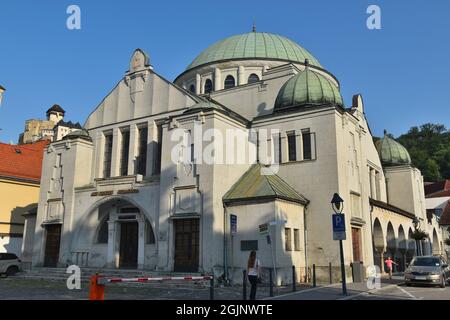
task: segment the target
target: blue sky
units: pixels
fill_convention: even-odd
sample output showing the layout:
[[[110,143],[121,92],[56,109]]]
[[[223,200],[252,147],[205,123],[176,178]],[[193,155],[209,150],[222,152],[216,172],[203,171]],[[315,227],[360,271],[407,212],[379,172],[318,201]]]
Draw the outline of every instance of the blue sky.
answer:
[[[120,80],[128,66],[129,59],[134,49],[139,47],[149,53],[152,65],[158,73],[172,80],[205,48],[215,42],[231,35],[249,32],[255,18],[257,30],[284,35],[306,48],[331,72],[340,80],[342,93],[346,104],[350,106],[352,94],[359,93],[363,95],[368,119],[373,133],[380,136],[385,128],[396,136],[406,131],[412,126],[430,122],[442,123],[450,128],[449,95],[450,89],[450,1],[401,0],[391,1],[372,0],[312,1],[293,0],[289,1],[211,1],[196,0],[184,1],[103,1],[70,0],[12,1],[0,0],[0,84],[7,89],[0,111],[0,142],[16,142],[27,118],[43,118],[47,109],[56,102],[66,109],[66,119],[83,123],[87,116]],[[66,25],[66,9],[72,3],[81,7],[82,30],[67,30]],[[382,30],[370,30],[366,28],[367,8],[371,3],[381,6]]]

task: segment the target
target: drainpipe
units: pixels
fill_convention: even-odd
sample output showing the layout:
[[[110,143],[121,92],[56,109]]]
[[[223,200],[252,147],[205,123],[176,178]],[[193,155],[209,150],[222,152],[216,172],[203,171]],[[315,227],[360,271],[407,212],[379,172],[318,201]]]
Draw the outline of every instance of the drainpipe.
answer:
[[[225,283],[228,283],[228,271],[227,252],[227,234],[226,229],[227,225],[226,220],[227,222],[227,212],[225,202],[223,205],[224,210],[223,231],[223,243],[224,247],[223,254],[224,274],[225,279]]]
[[[304,208],[304,213],[303,211],[304,219],[304,234],[305,252],[305,280],[307,283],[308,279],[308,252],[307,254],[308,248],[308,237],[307,232],[308,234],[307,223],[307,211],[308,205],[306,204]]]

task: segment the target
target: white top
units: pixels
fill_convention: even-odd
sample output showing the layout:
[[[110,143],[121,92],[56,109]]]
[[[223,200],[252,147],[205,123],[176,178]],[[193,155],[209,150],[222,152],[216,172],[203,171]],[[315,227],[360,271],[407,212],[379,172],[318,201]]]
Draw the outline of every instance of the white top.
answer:
[[[258,276],[258,268],[260,265],[259,259],[255,259],[255,262],[253,267],[252,268],[248,268],[248,275],[251,276]]]

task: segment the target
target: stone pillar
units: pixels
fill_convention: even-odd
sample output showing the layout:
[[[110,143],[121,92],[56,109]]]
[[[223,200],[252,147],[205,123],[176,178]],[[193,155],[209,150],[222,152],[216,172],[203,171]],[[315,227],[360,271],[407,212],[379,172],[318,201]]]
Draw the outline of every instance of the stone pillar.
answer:
[[[239,66],[238,71],[238,85],[243,85],[247,83],[247,79],[246,75],[245,68],[244,66]]]
[[[118,224],[115,220],[111,221],[112,220],[108,221],[108,234],[107,255],[107,268],[116,268],[117,266],[117,260],[116,258],[118,254],[117,253],[116,243],[117,241],[118,232],[120,228],[115,228],[119,225]]]
[[[114,128],[113,131],[113,141],[112,148],[111,169],[111,177],[115,177],[119,176],[120,165],[121,143],[122,138],[121,136],[120,129],[118,128]]]
[[[302,161],[304,160],[303,155],[303,136],[301,132],[296,132],[296,155],[297,161]]]
[[[145,220],[144,218],[140,218],[137,220],[138,224],[138,269],[144,269],[145,257]]]
[[[98,131],[95,135],[94,140],[94,147],[95,149],[93,165],[93,172],[91,180],[91,182],[93,182],[95,178],[99,178],[102,177],[103,165],[104,146],[105,142],[104,136],[102,132]]]
[[[196,94],[200,94],[202,93],[201,80],[201,76],[198,74],[196,74]]]
[[[214,91],[220,90],[224,87],[222,85],[222,81],[221,72],[219,68],[215,68],[214,71]]]
[[[281,133],[281,162],[284,163],[289,162],[289,154],[288,141],[286,133]]]
[[[152,120],[151,119],[148,123],[148,127],[147,148],[146,173],[146,177],[151,177],[154,173],[154,169],[155,159],[157,148],[157,127],[156,123]]]
[[[138,150],[138,130],[136,125],[132,124],[131,126],[130,124],[130,137],[129,150],[128,171],[128,175],[135,175],[136,158]]]
[[[376,189],[376,183],[375,174],[375,170],[371,168],[370,171],[370,179],[371,193],[371,197],[376,200],[377,200]]]

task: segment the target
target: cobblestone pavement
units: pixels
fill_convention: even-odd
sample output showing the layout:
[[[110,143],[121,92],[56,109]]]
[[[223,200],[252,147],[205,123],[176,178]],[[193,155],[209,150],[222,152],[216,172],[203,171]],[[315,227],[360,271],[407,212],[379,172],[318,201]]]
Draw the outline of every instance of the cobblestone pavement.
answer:
[[[122,300],[144,300],[149,299],[153,300],[164,299],[197,300],[209,300],[209,286],[208,282],[198,283],[193,282],[189,283],[144,283],[122,284],[110,284],[105,287],[105,299]],[[30,279],[22,279],[10,277],[8,278],[0,278],[0,300],[9,299],[30,300],[41,299],[45,300],[74,299],[88,299],[89,295],[89,283],[82,282],[80,290],[68,290],[65,281]],[[234,287],[216,287],[214,291],[215,299],[220,300],[242,300],[242,286],[236,286]],[[261,299],[269,296],[269,287],[260,286],[257,292],[257,299]],[[292,287],[274,288],[274,294],[285,294],[292,291]],[[309,288],[307,287],[297,286],[299,290]],[[251,288],[247,287],[247,296]]]

